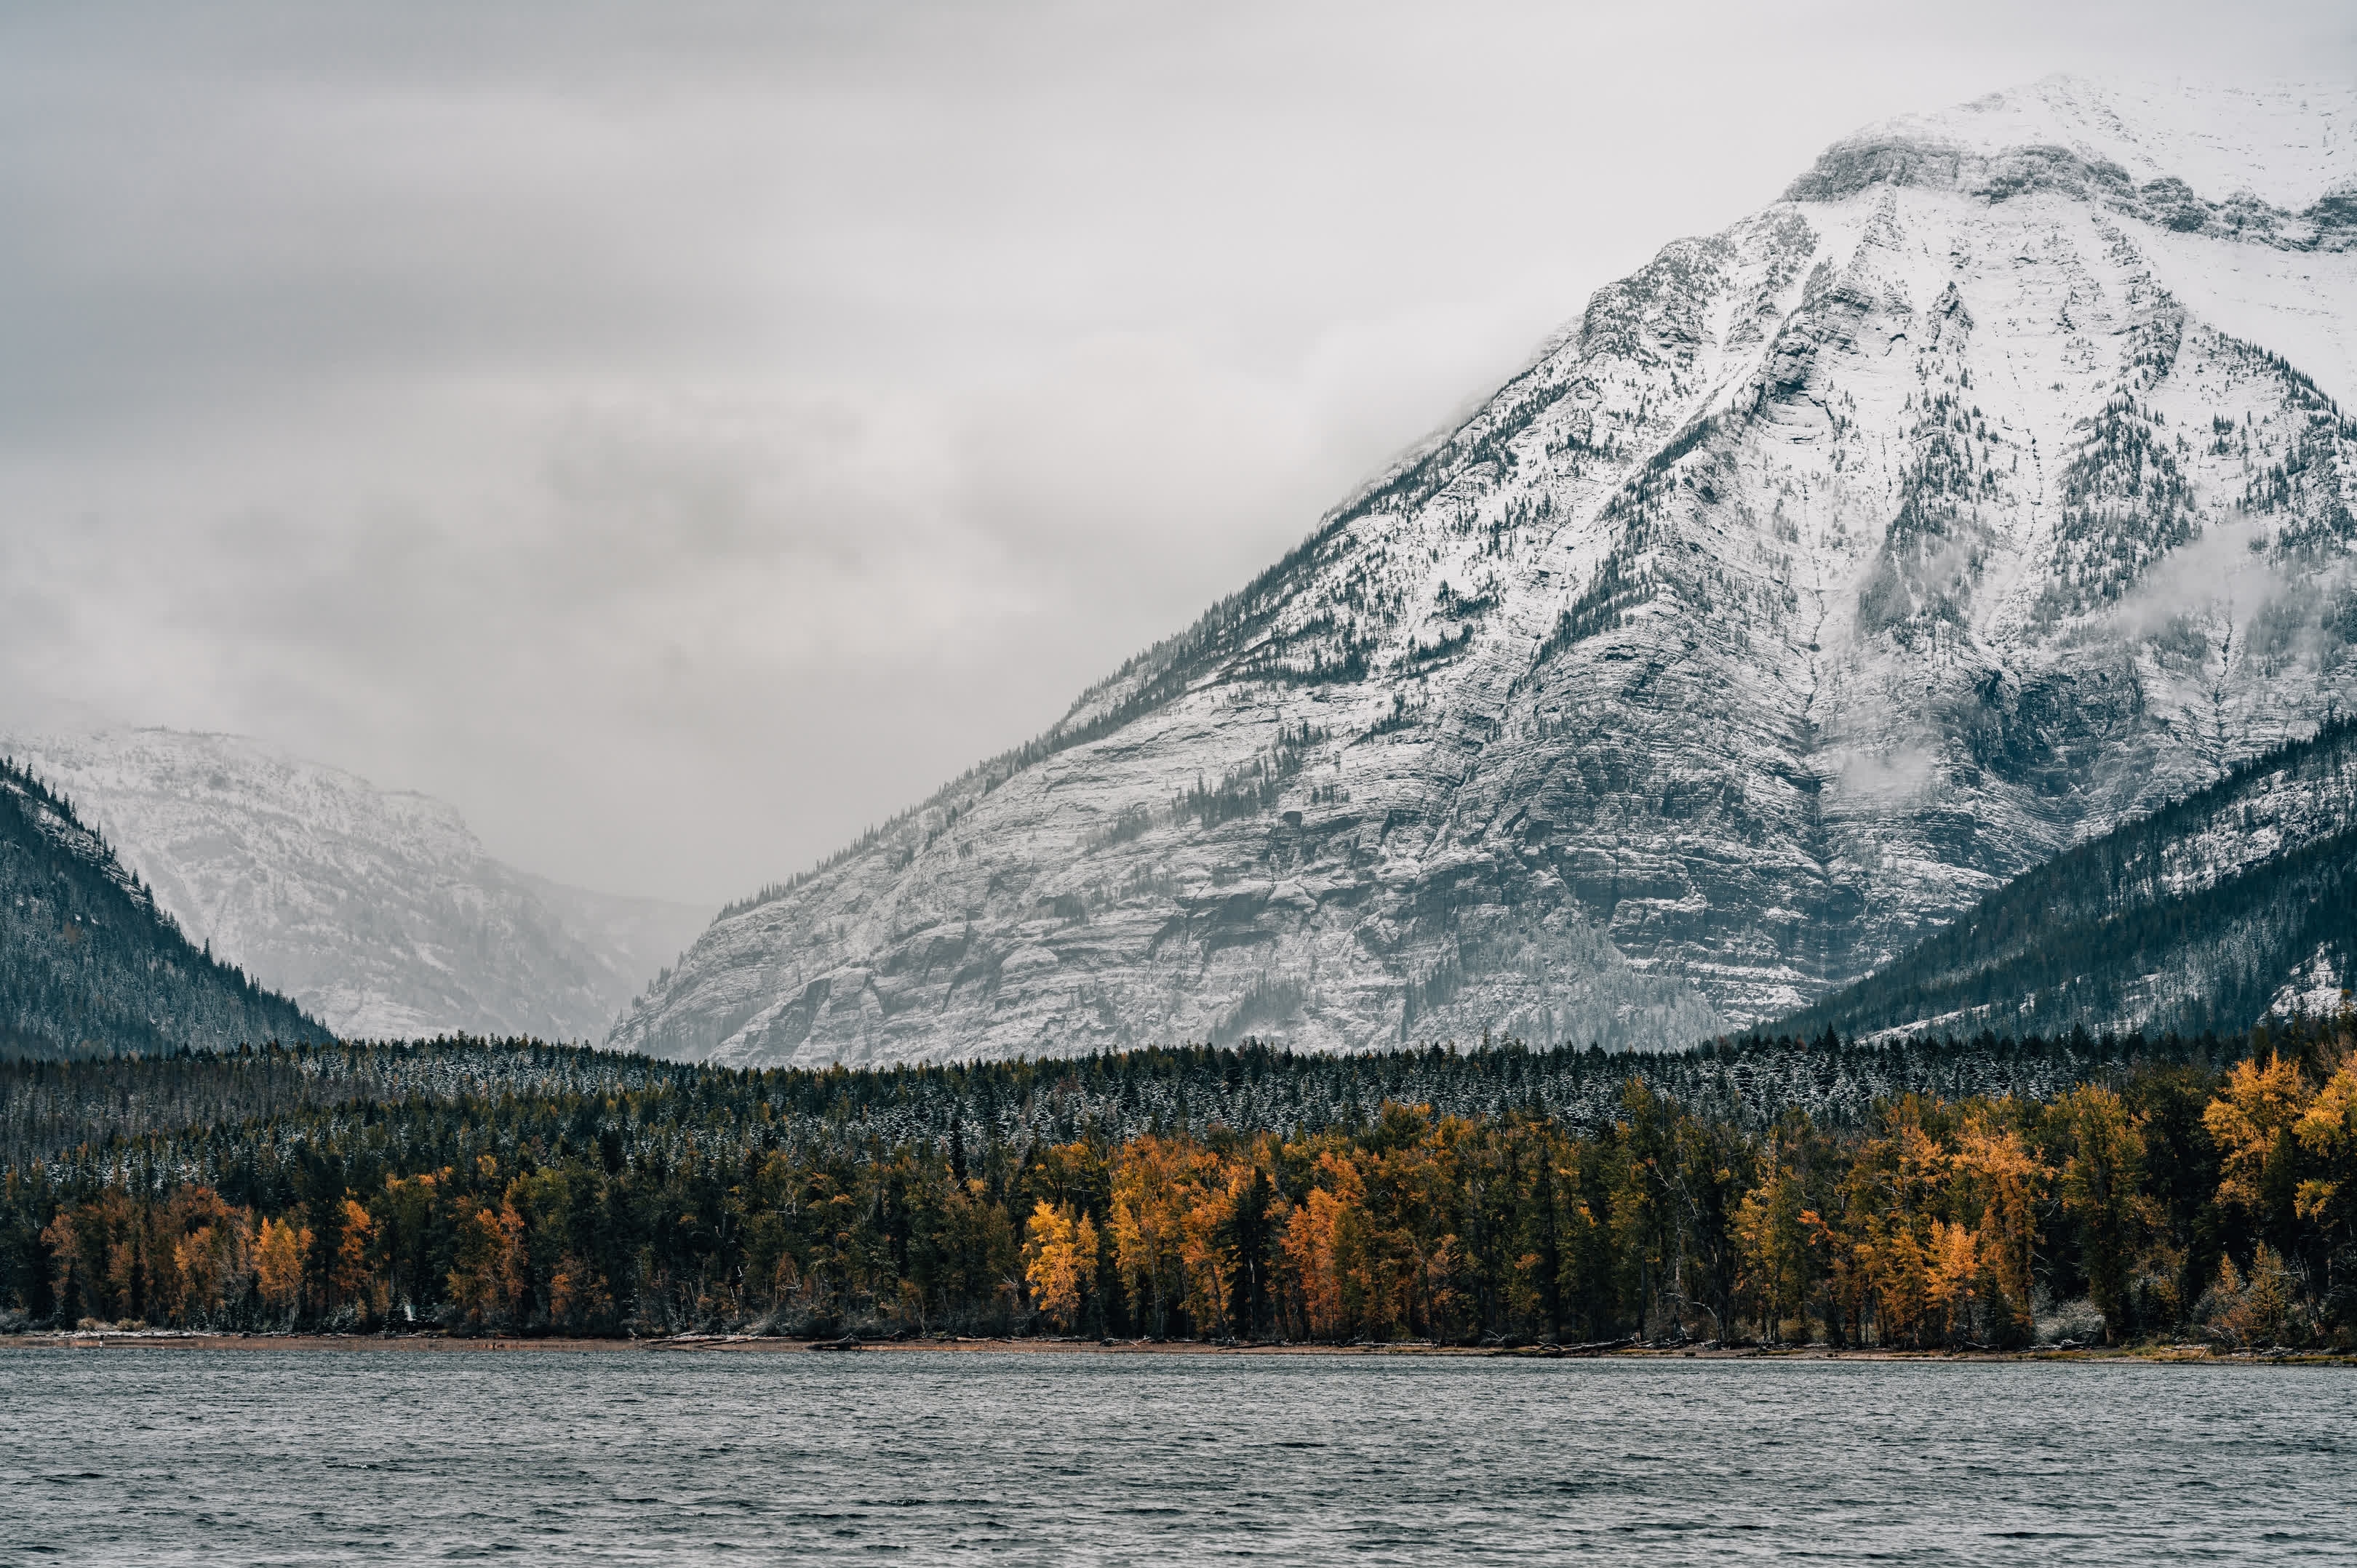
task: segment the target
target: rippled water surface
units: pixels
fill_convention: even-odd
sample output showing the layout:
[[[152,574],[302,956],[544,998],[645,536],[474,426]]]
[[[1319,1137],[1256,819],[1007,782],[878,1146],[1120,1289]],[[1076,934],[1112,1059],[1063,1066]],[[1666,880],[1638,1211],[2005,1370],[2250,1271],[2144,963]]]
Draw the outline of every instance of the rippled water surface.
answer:
[[[2252,1563],[2357,1560],[2357,1373],[2330,1369],[1976,1364],[1217,1358],[916,1352],[849,1356],[633,1353],[403,1354],[0,1349],[0,1563],[688,1562],[864,1559],[1125,1562],[1254,1558],[1272,1562],[1626,1559],[1654,1565],[1750,1559],[2133,1562],[2169,1557]]]

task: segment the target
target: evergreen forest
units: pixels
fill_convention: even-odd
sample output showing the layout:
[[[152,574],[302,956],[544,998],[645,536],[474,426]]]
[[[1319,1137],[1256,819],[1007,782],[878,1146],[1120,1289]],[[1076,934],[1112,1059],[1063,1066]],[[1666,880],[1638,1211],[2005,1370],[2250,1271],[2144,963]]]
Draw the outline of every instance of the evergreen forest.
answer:
[[[2348,1015],[2236,1036],[1850,1043],[1833,1036],[1724,1041],[1665,1057],[1491,1047],[1314,1058],[1254,1046],[881,1071],[732,1071],[511,1040],[247,1048],[96,1060],[0,1062],[0,1323],[12,1330],[79,1326],[648,1337],[695,1332],[886,1337],[988,1334],[1245,1341],[1595,1346],[1644,1342],[1939,1348],[2194,1341],[2222,1347],[2357,1347],[2357,1035]]]

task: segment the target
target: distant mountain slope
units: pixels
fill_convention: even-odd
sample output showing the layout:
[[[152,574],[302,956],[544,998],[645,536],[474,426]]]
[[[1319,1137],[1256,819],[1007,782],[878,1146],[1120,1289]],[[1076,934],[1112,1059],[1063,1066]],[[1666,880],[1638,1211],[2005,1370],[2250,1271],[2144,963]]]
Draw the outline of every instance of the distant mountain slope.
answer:
[[[58,796],[12,763],[0,762],[0,1052],[43,1057],[70,1057],[330,1039],[329,1031],[234,968],[191,946],[141,884]]]
[[[1798,1032],[2062,1034],[2078,1026],[2093,1031],[2242,1031],[2272,1011],[2338,1009],[2357,979],[2357,724],[2346,722],[2248,765],[2190,799],[2124,825],[2024,875],[1895,962],[1785,1022]]]
[[[2357,706],[2357,427],[2336,401],[2357,393],[2357,88],[2248,91],[2057,80],[1846,138],[1765,209],[1614,283],[1482,408],[1329,513],[1306,542],[1198,622],[1085,693],[1048,736],[983,765],[814,871],[731,908],[617,1027],[618,1046],[726,1063],[885,1063],[1267,1036],[1309,1051],[1512,1033],[1534,1041],[1666,1046],[1785,1015],[1888,962],[2019,874]]]
[[[554,1040],[602,1039],[623,1004],[703,929],[710,912],[653,899],[618,897],[565,886],[511,868],[490,857],[452,807],[425,796],[382,790],[349,773],[295,758],[245,737],[145,729],[18,736],[2,742],[71,797],[190,936],[239,962],[349,1037],[404,1038],[455,1032],[523,1035]]]

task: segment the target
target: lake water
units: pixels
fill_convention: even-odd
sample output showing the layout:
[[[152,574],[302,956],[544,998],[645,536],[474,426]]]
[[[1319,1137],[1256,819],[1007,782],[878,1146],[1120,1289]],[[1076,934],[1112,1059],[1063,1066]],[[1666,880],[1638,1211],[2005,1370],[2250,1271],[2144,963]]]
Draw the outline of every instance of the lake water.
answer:
[[[1253,1559],[1269,1563],[1623,1560],[1660,1565],[1759,1559],[2071,1563],[2357,1561],[2357,1375],[2341,1369],[2078,1365],[1157,1357],[923,1352],[856,1355],[609,1353],[415,1354],[0,1350],[0,1563],[836,1561],[1109,1563]]]

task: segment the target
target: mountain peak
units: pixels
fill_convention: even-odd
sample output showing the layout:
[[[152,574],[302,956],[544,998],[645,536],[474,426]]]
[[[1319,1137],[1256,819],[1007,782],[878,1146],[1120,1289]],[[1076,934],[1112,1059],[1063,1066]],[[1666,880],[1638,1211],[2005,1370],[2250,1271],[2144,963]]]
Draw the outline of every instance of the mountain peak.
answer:
[[[1258,1035],[1316,1051],[1509,1034],[1552,1043],[1664,1046],[1787,1015],[1905,951],[2020,873],[2357,704],[2357,430],[2332,400],[2357,384],[2357,214],[2319,193],[2346,175],[2349,93],[2213,95],[2061,79],[1845,140],[1783,200],[1716,235],[1679,241],[1591,299],[1577,323],[1475,413],[1362,489],[1261,576],[1086,693],[1049,736],[983,765],[805,876],[729,909],[619,1022],[616,1044],[726,1062],[866,1063],[1045,1054]]]
[[[1917,179],[1986,184],[2011,163],[2059,151],[2093,168],[2115,171],[2135,188],[2176,180],[2203,203],[2224,204],[2242,197],[2291,213],[2304,212],[2328,197],[2357,190],[2357,85],[2320,82],[2233,86],[2118,78],[2056,75],[1934,113],[1902,116],[1863,128],[1830,148],[1793,188],[1803,198],[1850,184],[1878,151],[1884,177],[1890,177],[1910,153]]]

